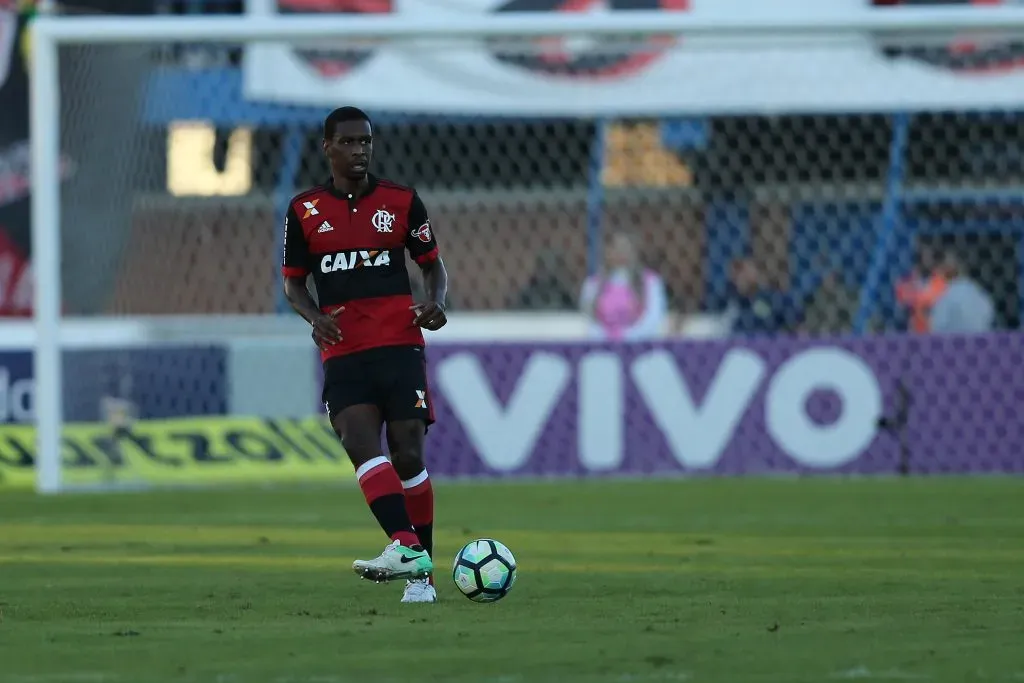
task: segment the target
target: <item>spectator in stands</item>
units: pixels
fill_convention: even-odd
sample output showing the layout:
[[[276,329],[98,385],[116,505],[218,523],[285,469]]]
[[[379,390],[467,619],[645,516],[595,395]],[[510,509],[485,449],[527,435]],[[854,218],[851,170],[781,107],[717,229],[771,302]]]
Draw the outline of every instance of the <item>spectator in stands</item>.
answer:
[[[595,275],[587,278],[583,285],[579,305],[591,323],[591,336],[600,339],[636,341],[656,338],[662,335],[668,314],[665,287],[661,276],[641,264],[634,242],[630,236],[621,232],[613,235],[606,253],[603,268]]]
[[[569,272],[563,256],[559,251],[549,250],[539,252],[536,259],[533,271],[524,287],[518,292],[510,303],[510,308],[519,309],[559,311],[572,310],[576,304],[575,285],[569,281]]]
[[[824,274],[819,285],[814,289],[805,306],[800,327],[802,332],[816,336],[842,334],[851,331],[859,306],[859,293],[845,283],[841,274],[836,268],[829,268]]]
[[[946,290],[947,282],[940,269],[932,269],[933,255],[930,250],[925,250],[918,265],[908,276],[896,284],[896,301],[908,309],[910,314],[909,328],[911,332],[924,333],[929,332],[931,309]]]
[[[844,274],[841,261],[834,255],[822,252],[817,259],[815,272],[802,291],[806,293],[799,329],[802,333],[814,336],[846,334],[853,331],[856,318],[860,308],[860,291]],[[883,328],[881,316],[875,312],[867,322],[867,330],[871,332],[880,332]]]
[[[962,265],[954,254],[947,254],[938,270],[948,284],[932,308],[930,324],[932,333],[981,333],[993,330],[995,317],[994,306],[990,295],[977,283],[967,275]]]
[[[795,330],[800,318],[800,310],[793,297],[777,289],[768,286],[764,281],[759,267],[752,258],[746,257],[734,260],[730,267],[731,289],[726,315],[730,322],[730,327],[733,334],[747,336],[774,334]]]

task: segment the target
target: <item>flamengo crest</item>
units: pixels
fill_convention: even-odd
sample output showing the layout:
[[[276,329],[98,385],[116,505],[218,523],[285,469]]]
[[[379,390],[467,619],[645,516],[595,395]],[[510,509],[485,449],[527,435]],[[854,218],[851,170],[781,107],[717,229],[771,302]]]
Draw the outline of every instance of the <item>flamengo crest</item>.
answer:
[[[371,220],[372,224],[376,229],[378,233],[388,233],[392,232],[392,225],[395,219],[395,215],[382,209],[378,209]]]

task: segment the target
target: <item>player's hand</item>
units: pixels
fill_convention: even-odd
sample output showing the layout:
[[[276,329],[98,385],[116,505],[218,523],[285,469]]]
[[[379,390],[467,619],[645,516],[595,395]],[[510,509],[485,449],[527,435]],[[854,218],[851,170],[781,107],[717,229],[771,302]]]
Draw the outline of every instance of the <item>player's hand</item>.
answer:
[[[416,304],[409,308],[415,313],[414,325],[431,331],[438,330],[446,324],[447,320],[444,306],[436,302],[431,302],[424,304]]]
[[[322,350],[343,340],[337,324],[337,316],[345,310],[343,305],[333,310],[327,314],[322,314],[312,321],[312,338],[316,345]]]

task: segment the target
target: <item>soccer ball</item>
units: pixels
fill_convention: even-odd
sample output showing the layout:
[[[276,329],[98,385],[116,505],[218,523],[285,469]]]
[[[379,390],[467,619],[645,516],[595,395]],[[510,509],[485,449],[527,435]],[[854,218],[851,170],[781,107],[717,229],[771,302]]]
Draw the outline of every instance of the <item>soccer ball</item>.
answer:
[[[493,539],[478,539],[466,544],[456,556],[453,567],[453,580],[460,591],[468,598],[476,602],[496,602],[507,594],[515,581],[517,568],[515,559],[510,550],[503,544]]]

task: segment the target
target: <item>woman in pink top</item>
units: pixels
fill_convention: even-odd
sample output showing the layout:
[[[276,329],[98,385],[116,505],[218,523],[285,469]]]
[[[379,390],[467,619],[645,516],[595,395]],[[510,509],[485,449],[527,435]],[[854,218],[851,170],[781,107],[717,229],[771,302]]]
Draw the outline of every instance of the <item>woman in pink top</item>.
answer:
[[[585,280],[581,294],[581,309],[591,320],[591,336],[598,339],[617,340],[645,340],[660,337],[667,315],[667,304],[664,283],[658,274],[640,264],[632,238],[623,233],[617,233],[612,236],[605,258],[605,264],[601,271]]]

